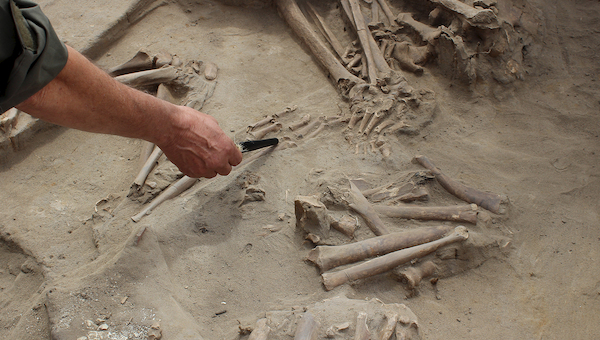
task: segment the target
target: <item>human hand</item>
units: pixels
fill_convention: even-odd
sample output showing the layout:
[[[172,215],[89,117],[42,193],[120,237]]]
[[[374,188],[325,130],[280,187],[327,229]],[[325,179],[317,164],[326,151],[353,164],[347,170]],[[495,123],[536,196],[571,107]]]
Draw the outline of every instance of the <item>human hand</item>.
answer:
[[[202,177],[211,178],[217,175],[228,175],[234,166],[238,165],[242,159],[242,154],[232,140],[223,132],[215,118],[185,106],[177,106],[177,112],[174,116],[171,128],[166,130],[169,135],[165,136],[166,142],[162,144],[157,144],[169,159],[186,175],[193,178],[198,178]]]

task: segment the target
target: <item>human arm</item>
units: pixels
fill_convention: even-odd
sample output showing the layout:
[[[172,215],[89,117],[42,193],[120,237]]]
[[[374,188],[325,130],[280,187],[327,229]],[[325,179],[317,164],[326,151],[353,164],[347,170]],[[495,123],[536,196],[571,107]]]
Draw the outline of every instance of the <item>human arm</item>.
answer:
[[[232,167],[240,163],[242,155],[231,139],[220,128],[216,120],[212,117],[185,106],[177,106],[117,82],[75,50],[68,47],[68,59],[66,65],[56,78],[35,94],[17,106],[17,108],[43,120],[64,126],[91,132],[111,134],[142,139],[155,143],[176,166],[185,174],[191,177],[213,177],[217,174],[226,175],[230,172]]]

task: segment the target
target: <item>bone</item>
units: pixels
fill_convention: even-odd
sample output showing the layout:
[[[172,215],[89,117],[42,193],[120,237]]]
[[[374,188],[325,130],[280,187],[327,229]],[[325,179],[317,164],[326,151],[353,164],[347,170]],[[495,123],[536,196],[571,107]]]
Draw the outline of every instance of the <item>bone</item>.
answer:
[[[138,87],[158,84],[171,82],[177,78],[177,72],[175,68],[170,66],[169,66],[158,69],[149,70],[126,74],[115,77],[116,80],[126,85],[134,87]]]
[[[368,198],[371,202],[376,203],[380,202],[385,200],[398,198],[410,193],[416,190],[417,186],[412,182],[408,182],[403,184],[399,186],[394,183],[387,184],[379,187],[362,191],[363,195]]]
[[[322,66],[328,71],[338,88],[344,92],[351,88],[356,84],[364,83],[363,80],[351,74],[336,58],[327,48],[314,31],[300,10],[295,0],[276,0],[277,7],[282,16],[292,29],[308,47],[312,53]]]
[[[178,104],[178,101],[169,89],[165,84],[160,84],[157,89],[156,97],[163,100],[167,101],[173,104]]]
[[[427,157],[420,155],[415,157],[415,161],[432,172],[438,182],[449,192],[455,196],[467,202],[476,204],[496,214],[504,214],[506,211],[506,205],[508,204],[508,200],[507,196],[493,193],[480,191],[467,186],[458,182],[442,173]]]
[[[357,133],[359,134],[363,134],[363,132],[366,128],[367,125],[374,113],[373,108],[368,107],[363,117]]]
[[[389,5],[386,0],[378,0],[379,4],[381,7],[391,25],[391,26],[395,26],[395,18],[391,9]]]
[[[309,312],[305,312],[299,322],[295,333],[294,340],[318,340],[318,333],[320,325],[318,321],[316,321],[313,315]]]
[[[324,129],[330,126],[330,123],[326,123],[326,122],[324,123],[319,125],[317,129],[316,129],[312,132],[310,134],[306,135],[305,139],[308,140],[313,138],[320,134]]]
[[[254,124],[247,127],[247,132],[248,132],[252,131],[269,123],[274,123],[276,119],[281,117],[291,112],[294,112],[297,108],[296,104],[292,106],[286,107],[283,111],[270,115],[266,116],[265,118]]]
[[[364,21],[364,17],[359,4],[357,0],[340,0],[343,2],[348,2],[350,6],[351,10],[351,17],[349,14],[349,17],[355,24],[356,31],[358,36],[365,55],[366,60],[366,64],[369,83],[376,84],[378,78],[377,71],[373,57],[373,53],[371,49],[371,45],[368,37],[372,37],[370,32]]]
[[[395,331],[396,326],[399,317],[398,313],[392,312],[386,312],[384,316],[384,321],[381,325],[379,330],[377,333],[377,339],[373,340],[390,340]]]
[[[457,0],[429,0],[432,2],[441,6],[445,9],[460,15],[470,24],[473,26],[491,29],[494,29],[499,27],[498,19],[491,9],[478,9]]]
[[[318,246],[310,251],[307,260],[313,263],[323,272],[339,266],[360,261],[369,258],[384,255],[402,249],[411,247],[433,241],[442,237],[454,229],[452,226],[441,226],[425,227],[401,232],[397,232],[371,238],[361,241],[343,245],[335,246]]]
[[[155,146],[153,151],[144,164],[134,181],[130,188],[130,192],[129,192],[128,196],[138,196],[140,193],[149,174],[152,170],[158,163],[159,159],[163,153],[159,147]]]
[[[145,215],[150,214],[152,210],[163,202],[180,194],[189,188],[196,183],[198,179],[185,176],[178,181],[170,186],[144,208],[141,212],[131,218],[135,222],[139,222]]]
[[[363,312],[359,312],[357,318],[356,330],[355,333],[354,340],[370,340],[371,338],[371,333],[368,328],[367,321],[367,313]]]
[[[275,132],[280,131],[283,125],[279,122],[275,122],[270,125],[260,130],[255,131],[250,133],[253,137],[257,139],[257,140],[262,139],[268,134],[272,132]]]
[[[353,199],[354,203],[349,204],[350,208],[357,212],[358,214],[362,216],[365,220],[370,229],[378,236],[386,234],[389,234],[389,230],[383,223],[371,205],[362,194],[358,189],[355,184],[350,181],[351,188],[350,195]]]
[[[354,237],[354,233],[357,227],[357,220],[347,215],[344,215],[339,221],[335,221],[331,222],[330,226],[335,229],[339,231],[349,237],[352,238]]]
[[[11,130],[16,126],[18,119],[19,114],[20,112],[17,108],[12,108],[5,112],[0,115],[0,129],[4,134],[9,135]]]
[[[403,121],[401,121],[394,124],[394,125],[389,128],[388,132],[392,133],[396,133],[398,131],[403,129],[410,128],[410,125],[407,124]]]
[[[267,340],[269,334],[271,330],[267,323],[268,320],[265,318],[260,318],[256,323],[256,325],[254,329],[251,333],[248,339],[249,340]]]
[[[410,13],[400,13],[396,19],[398,23],[412,28],[416,32],[418,33],[422,41],[432,43],[440,36],[441,32],[440,28],[435,28],[427,25],[415,20]]]
[[[339,41],[333,33],[319,13],[318,13],[310,2],[307,2],[308,10],[309,13],[313,18],[318,27],[322,32],[325,37],[334,50],[344,63],[348,62],[347,61],[344,55],[344,49]]]
[[[444,206],[409,206],[405,205],[401,206],[394,206],[374,205],[373,208],[376,212],[384,215],[390,217],[407,219],[428,220],[441,220],[459,222],[465,222],[475,224],[477,223],[477,215],[476,206],[468,205]]]
[[[312,122],[311,122],[302,128],[296,131],[296,137],[299,138],[303,138],[307,135],[306,134],[313,130],[316,126],[317,130],[323,122],[323,118],[322,116],[317,119]]]
[[[381,8],[377,1],[375,1],[371,3],[371,22],[374,24],[381,22],[380,15]]]
[[[390,120],[392,119],[389,119],[385,120],[380,124],[376,127],[375,127],[373,131],[378,134],[388,127],[394,124],[394,121]]]
[[[397,275],[400,281],[406,284],[409,290],[413,290],[419,286],[421,281],[425,278],[432,276],[437,271],[437,267],[433,261],[426,261],[417,266],[411,266],[402,270]]]
[[[170,65],[173,63],[174,58],[172,54],[165,52],[159,52],[153,59],[153,63],[155,68],[162,68],[163,66]]]
[[[292,131],[297,130],[297,129],[306,125],[310,122],[311,118],[310,114],[307,114],[301,118],[301,120],[289,126],[289,129]]]
[[[453,233],[441,239],[424,244],[396,251],[365,262],[339,271],[323,273],[322,278],[325,289],[329,291],[336,287],[348,282],[372,276],[386,272],[400,265],[415,259],[423,257],[446,245],[457,242],[466,240],[468,237],[467,229],[463,226],[457,226]]]
[[[211,81],[217,78],[218,72],[218,66],[214,63],[209,61],[204,63],[204,76],[207,80]]]
[[[307,234],[317,236],[311,238],[317,241],[329,237],[329,235],[331,225],[334,220],[329,214],[327,209],[323,203],[318,200],[315,196],[297,196],[294,201],[296,221],[296,226],[300,229],[304,230]]]
[[[119,76],[124,74],[142,71],[149,70],[153,68],[153,59],[147,52],[139,50],[133,58],[126,62],[122,64],[112,68],[106,72],[113,77]]]
[[[363,134],[368,136],[373,129],[379,122],[382,119],[387,115],[389,111],[385,110],[386,111],[380,110],[373,115],[369,123],[363,132]]]
[[[397,60],[400,65],[404,70],[412,72],[418,75],[423,74],[423,68],[415,64],[413,59],[411,58],[410,49],[411,43],[404,41],[402,42],[396,42],[393,49],[392,56]]]

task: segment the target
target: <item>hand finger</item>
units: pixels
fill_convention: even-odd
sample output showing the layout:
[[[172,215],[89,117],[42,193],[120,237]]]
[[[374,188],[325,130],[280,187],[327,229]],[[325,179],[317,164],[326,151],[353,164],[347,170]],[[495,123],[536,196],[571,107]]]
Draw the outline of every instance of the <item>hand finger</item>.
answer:
[[[232,168],[233,167],[229,164],[226,164],[226,165],[222,167],[217,170],[218,174],[225,176],[229,174],[231,172]]]

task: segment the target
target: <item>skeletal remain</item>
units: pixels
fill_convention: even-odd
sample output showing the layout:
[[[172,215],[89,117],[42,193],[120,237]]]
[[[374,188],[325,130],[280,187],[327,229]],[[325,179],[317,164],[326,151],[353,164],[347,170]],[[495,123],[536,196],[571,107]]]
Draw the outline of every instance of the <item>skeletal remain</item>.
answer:
[[[350,20],[355,24],[356,31],[365,55],[369,83],[374,84],[376,83],[378,78],[377,71],[373,57],[373,53],[371,49],[371,45],[369,39],[372,37],[370,32],[364,21],[364,17],[357,0],[341,0],[342,3],[348,2],[351,10],[351,16],[349,15]]]
[[[328,72],[342,92],[345,93],[356,84],[363,83],[363,80],[351,74],[336,58],[328,49],[314,31],[302,13],[295,0],[276,0],[277,7],[282,16],[288,24],[307,46],[318,61]]]
[[[354,237],[354,233],[357,227],[357,223],[356,219],[351,217],[352,216],[345,215],[338,221],[332,221],[330,226],[335,229],[339,231],[349,237],[352,238]]]
[[[165,84],[160,84],[157,89],[156,97],[174,104],[177,104],[178,101],[169,89]]]
[[[270,115],[266,116],[265,118],[254,124],[247,127],[247,132],[253,131],[254,130],[259,127],[261,127],[269,123],[273,123],[276,119],[281,117],[291,112],[294,112],[297,108],[296,104],[292,106],[286,107],[283,111]]]
[[[389,340],[395,332],[396,325],[399,317],[398,313],[392,312],[387,312],[384,316],[384,321],[381,325],[379,330],[377,334],[378,336],[376,340]]]
[[[392,12],[390,7],[386,0],[378,0],[379,3],[388,20],[393,27],[395,24],[393,12]]]
[[[388,132],[393,133],[408,128],[412,127],[403,121],[401,121],[394,124],[394,125],[389,128]]]
[[[400,13],[395,20],[400,24],[407,26],[413,29],[421,37],[422,41],[432,43],[440,36],[441,32],[440,28],[435,28],[427,25],[415,20],[410,13]]]
[[[467,186],[456,181],[442,173],[427,157],[420,155],[415,157],[415,161],[432,172],[438,182],[449,192],[455,196],[467,202],[476,204],[496,214],[502,214],[506,212],[505,206],[508,202],[508,198],[504,195],[500,195],[493,193],[480,191]]]
[[[131,218],[135,222],[140,221],[142,217],[150,213],[152,210],[163,202],[176,196],[188,189],[196,183],[198,179],[196,178],[192,178],[185,176],[178,181],[170,186],[144,208],[141,212]]]
[[[251,333],[248,339],[249,340],[267,340],[271,329],[267,324],[268,320],[267,318],[260,318],[256,323],[256,325],[254,329]]]
[[[466,240],[468,236],[467,230],[464,226],[460,226],[455,229],[453,233],[440,239],[420,245],[396,251],[348,268],[339,271],[323,273],[322,278],[326,290],[330,290],[347,282],[357,280],[386,272],[400,265],[417,258],[423,257],[446,245],[457,242]]]
[[[151,58],[147,52],[139,50],[133,58],[126,62],[122,64],[112,68],[107,71],[108,74],[114,77],[129,73],[137,72],[152,69],[154,65],[152,56]]]
[[[263,137],[272,132],[275,132],[280,131],[283,125],[279,122],[275,122],[270,125],[260,130],[255,131],[250,133],[254,138],[259,139],[263,139]]]
[[[373,209],[377,212],[389,217],[408,219],[427,220],[444,220],[458,222],[466,222],[476,224],[477,222],[477,212],[476,206],[470,205],[442,206],[437,207],[429,206],[394,206],[374,205]]]
[[[371,4],[371,22],[374,24],[381,22],[380,16],[380,12],[381,8],[377,1],[373,1]]]
[[[447,226],[437,226],[433,227],[425,227],[401,232],[397,232],[371,238],[362,241],[336,246],[318,246],[310,251],[307,260],[314,263],[322,273],[334,268],[343,265],[360,261],[369,258],[384,255],[391,252],[436,240],[453,230],[453,227]]]
[[[322,116],[317,119],[311,122],[302,128],[296,131],[296,137],[299,138],[304,138],[309,131],[313,130],[316,126],[317,130],[323,122],[324,121],[324,117]]]
[[[301,120],[289,126],[289,129],[292,131],[296,130],[301,127],[307,125],[310,121],[311,117],[310,114],[307,114],[301,118]]]
[[[310,2],[307,2],[306,4],[309,10],[308,11],[311,15],[316,23],[318,28],[321,29],[322,33],[325,37],[334,50],[344,63],[348,62],[347,61],[344,55],[344,49],[339,41],[333,33],[319,13],[318,13]]]
[[[162,68],[163,66],[170,65],[173,63],[174,57],[170,53],[164,52],[160,52],[154,57],[153,62],[155,68]]]
[[[411,43],[404,41],[402,42],[398,42],[394,44],[392,55],[399,63],[402,68],[406,70],[414,73],[419,75],[423,73],[423,68],[418,65],[416,65],[410,54],[410,49]]]
[[[418,287],[422,279],[432,276],[437,271],[437,267],[433,261],[426,261],[417,266],[411,266],[401,271],[398,275],[399,279],[403,282],[407,284],[407,289],[413,290]]]
[[[467,4],[457,0],[429,0],[432,2],[440,5],[444,8],[461,16],[473,26],[491,29],[498,28],[499,26],[497,17],[491,9],[478,9],[468,5]]]
[[[142,141],[142,146],[140,154],[139,162],[140,164],[140,168],[143,168],[146,162],[154,150],[155,144],[147,141]]]
[[[357,318],[356,330],[355,333],[354,340],[370,340],[371,338],[371,333],[368,328],[367,321],[367,313],[363,312],[359,312]]]
[[[14,126],[16,125],[18,116],[19,116],[20,111],[16,108],[12,108],[7,111],[1,114],[0,117],[1,117],[0,122],[0,129],[4,134],[8,135]]]
[[[299,322],[295,333],[294,340],[317,340],[318,336],[318,331],[320,326],[319,322],[315,320],[314,316],[310,312],[305,312]]]
[[[131,73],[118,76],[114,78],[118,81],[129,86],[138,87],[158,84],[171,82],[177,78],[177,72],[175,68],[171,66],[167,66],[159,69],[155,69]]]
[[[362,216],[365,220],[370,229],[378,236],[386,234],[389,234],[389,230],[383,223],[371,205],[362,194],[358,189],[355,184],[350,181],[351,189],[350,194],[353,199],[353,203],[348,206]]]
[[[218,66],[214,63],[209,61],[204,63],[204,78],[210,81],[213,80],[217,78],[218,68]]]
[[[157,146],[155,146],[153,151],[144,164],[142,168],[138,174],[130,188],[130,192],[129,192],[128,196],[137,196],[140,192],[143,187],[146,180],[149,174],[152,170],[158,163],[159,159],[163,153],[161,149]]]
[[[294,203],[296,220],[296,226],[310,234],[314,235],[318,237],[317,241],[323,238],[328,238],[331,225],[334,220],[329,214],[325,205],[314,196],[297,196]]]

